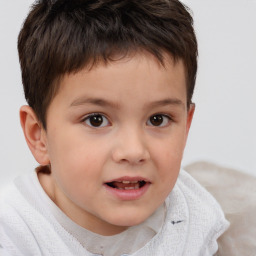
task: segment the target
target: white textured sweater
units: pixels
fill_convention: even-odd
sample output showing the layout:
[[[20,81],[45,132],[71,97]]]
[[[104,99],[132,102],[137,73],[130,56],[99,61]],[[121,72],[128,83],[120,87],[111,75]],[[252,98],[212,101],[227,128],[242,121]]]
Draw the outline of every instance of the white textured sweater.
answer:
[[[0,255],[30,256],[36,256],[40,255],[49,256],[80,256],[105,255],[105,251],[101,254],[94,254],[89,252],[76,234],[71,232],[67,227],[74,225],[70,230],[76,230],[75,224],[62,213],[62,218],[58,208],[49,198],[40,185],[35,172],[31,175],[17,179],[13,185],[6,190],[0,201]],[[157,233],[149,236],[148,241],[140,248],[129,255],[135,256],[209,256],[214,254],[217,250],[217,238],[228,228],[228,224],[220,207],[214,198],[188,174],[181,170],[177,183],[165,202],[166,211],[162,226],[159,228]],[[119,255],[128,255],[125,252]],[[133,244],[132,239],[128,243]]]

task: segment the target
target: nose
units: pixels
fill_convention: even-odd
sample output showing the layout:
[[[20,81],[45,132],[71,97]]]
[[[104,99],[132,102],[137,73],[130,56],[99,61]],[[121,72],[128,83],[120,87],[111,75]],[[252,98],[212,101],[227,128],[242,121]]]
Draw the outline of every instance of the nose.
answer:
[[[139,131],[139,129],[134,129],[130,128],[118,133],[116,137],[116,142],[112,153],[112,157],[115,162],[120,163],[128,163],[132,165],[141,164],[145,162],[150,159],[150,154],[147,145],[146,140],[143,135],[143,132]]]

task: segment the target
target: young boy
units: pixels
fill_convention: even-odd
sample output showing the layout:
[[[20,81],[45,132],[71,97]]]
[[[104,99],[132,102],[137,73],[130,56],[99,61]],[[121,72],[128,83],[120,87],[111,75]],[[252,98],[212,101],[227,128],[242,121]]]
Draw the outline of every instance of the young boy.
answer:
[[[1,251],[7,255],[136,255],[155,256],[168,255],[207,256],[217,252],[217,239],[227,228],[228,224],[219,206],[211,195],[186,173],[180,169],[182,157],[194,111],[194,105],[191,101],[194,87],[197,67],[197,44],[192,24],[192,19],[186,8],[178,0],[55,0],[39,0],[32,8],[19,35],[18,46],[25,96],[29,105],[20,108],[21,123],[27,143],[33,155],[40,165],[31,175],[17,178],[1,200],[0,222],[1,226],[0,237]]]

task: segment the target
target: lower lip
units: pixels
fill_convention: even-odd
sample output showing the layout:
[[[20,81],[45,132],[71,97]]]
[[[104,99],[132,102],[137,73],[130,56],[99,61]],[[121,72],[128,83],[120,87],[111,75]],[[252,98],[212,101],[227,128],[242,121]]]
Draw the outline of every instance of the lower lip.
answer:
[[[137,200],[141,198],[147,191],[149,189],[150,183],[146,183],[144,186],[138,189],[124,190],[116,189],[109,186],[105,184],[104,183],[104,187],[106,188],[106,190],[119,199],[124,201]]]

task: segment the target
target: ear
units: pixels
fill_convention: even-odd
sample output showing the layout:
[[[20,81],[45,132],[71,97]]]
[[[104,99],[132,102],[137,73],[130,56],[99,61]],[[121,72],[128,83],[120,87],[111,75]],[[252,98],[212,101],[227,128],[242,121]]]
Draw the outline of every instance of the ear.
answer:
[[[47,148],[47,143],[46,132],[41,123],[38,119],[35,113],[31,107],[27,106],[22,106],[20,109],[20,121],[26,141],[29,148],[37,162],[41,165],[47,165],[50,163]]]
[[[185,148],[187,141],[188,136],[192,121],[195,109],[195,104],[193,103],[191,103],[188,110],[187,111],[186,129],[186,133],[184,137],[184,148]]]
[[[186,127],[187,137],[191,126],[192,121],[195,110],[195,104],[193,103],[191,103],[188,110],[187,117],[187,123]]]
[[[187,119],[186,132],[187,132],[186,137],[188,137],[189,130],[192,122],[195,110],[196,107],[194,103],[191,103],[189,107],[187,115]]]

